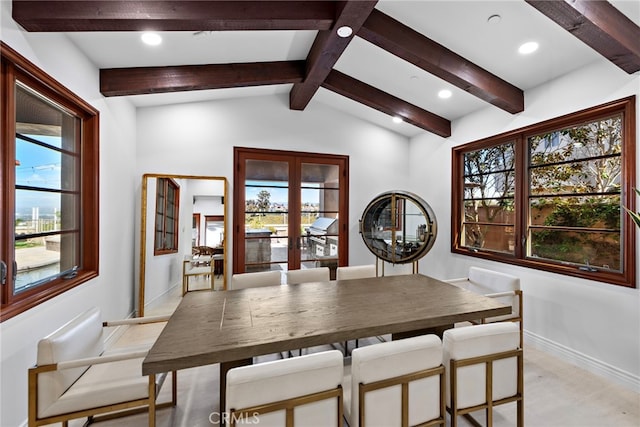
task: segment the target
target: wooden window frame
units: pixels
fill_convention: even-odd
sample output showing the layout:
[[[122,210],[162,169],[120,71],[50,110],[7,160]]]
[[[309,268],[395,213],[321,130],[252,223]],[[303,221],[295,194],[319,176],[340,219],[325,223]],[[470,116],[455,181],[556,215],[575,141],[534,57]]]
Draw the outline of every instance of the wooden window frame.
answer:
[[[634,188],[636,184],[635,163],[636,120],[635,95],[583,110],[522,128],[452,148],[452,217],[451,250],[454,253],[527,267],[565,275],[628,287],[636,288],[635,260],[636,254],[635,242],[636,228],[631,218],[623,208],[635,211],[635,193]],[[529,257],[526,252],[526,238],[529,233],[528,219],[529,183],[529,166],[527,142],[529,137],[558,129],[562,129],[615,115],[622,114],[622,148],[621,163],[622,167],[620,195],[621,209],[620,247],[621,251],[620,271],[601,269],[580,268],[575,265],[566,265],[561,262]],[[462,246],[464,203],[464,154],[469,152],[510,142],[515,142],[515,196],[514,253],[510,254],[484,251]]]
[[[178,246],[179,238],[178,234],[179,228],[180,187],[173,178],[157,178],[156,195],[155,221],[154,246],[154,255],[161,255],[174,253],[178,253]],[[168,202],[165,196],[170,190],[174,192],[174,196],[172,204],[174,217],[169,217],[167,213],[168,212],[167,205]],[[158,240],[158,231],[160,231],[162,238],[162,242],[167,242],[166,236],[168,232],[168,228],[171,228],[171,232],[173,236],[168,246],[159,245]],[[159,209],[159,202],[163,200],[162,210]],[[168,224],[170,219],[174,219],[172,225]],[[158,224],[158,218],[161,218],[160,224]],[[161,194],[161,191],[165,192]]]
[[[2,105],[1,128],[2,148],[0,152],[0,162],[2,169],[0,176],[2,215],[0,219],[0,257],[7,265],[7,278],[1,289],[0,321],[5,321],[98,276],[99,258],[99,111],[93,107],[4,43],[0,42],[1,48],[2,69],[0,81],[2,94],[1,101]],[[15,86],[17,80],[56,103],[62,108],[79,119],[80,181],[80,201],[76,207],[80,213],[79,223],[80,257],[77,271],[72,275],[60,276],[48,282],[16,294],[13,291],[12,279],[16,274],[13,264],[15,255],[14,241],[15,183],[15,143],[16,135]]]

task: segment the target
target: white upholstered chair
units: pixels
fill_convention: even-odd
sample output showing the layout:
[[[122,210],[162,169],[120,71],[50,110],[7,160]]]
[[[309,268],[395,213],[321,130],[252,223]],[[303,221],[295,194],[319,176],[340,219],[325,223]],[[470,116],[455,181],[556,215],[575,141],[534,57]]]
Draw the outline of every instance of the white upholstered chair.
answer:
[[[314,268],[299,269],[293,270],[288,270],[286,273],[286,284],[296,284],[312,282],[326,282],[330,280],[330,271],[328,267],[316,267]]]
[[[233,274],[231,282],[231,290],[243,289],[257,287],[272,286],[281,285],[282,275],[280,271],[262,271],[260,272],[250,272]],[[254,362],[260,360],[255,358],[254,358]],[[288,354],[285,352],[284,357]]]
[[[445,372],[442,362],[442,343],[437,335],[424,335],[405,339],[371,345],[353,350],[351,364],[351,377],[345,376],[345,410],[350,427],[369,427],[416,426],[445,425],[446,416],[445,403]]]
[[[234,274],[232,277],[231,290],[265,286],[280,285],[281,283],[281,271],[263,271],[261,272],[253,272]]]
[[[150,343],[127,348],[105,349],[103,338],[103,326],[110,326],[168,320],[158,317],[151,319],[140,318],[117,322],[102,322],[100,310],[95,307],[81,314],[38,342],[37,349],[37,364],[28,371],[29,390],[28,417],[28,427],[44,425],[60,422],[66,427],[71,419],[87,417],[119,411],[119,415],[126,415],[132,410],[148,410],[150,427],[155,425],[155,409],[176,404],[176,373],[172,374],[172,401],[157,405],[155,401],[166,374],[142,376],[142,362],[148,351]]]
[[[229,414],[229,425],[283,426],[309,426],[342,427],[343,394],[341,385],[343,378],[343,356],[338,350],[333,350],[287,359],[279,360],[230,369],[227,373],[226,390],[226,407]]]
[[[210,287],[205,289],[214,290],[214,283],[215,263],[212,258],[212,256],[200,256],[196,258],[192,256],[187,256],[183,261],[183,296],[189,291],[189,280],[193,277],[204,276],[210,278]]]
[[[348,266],[341,266],[337,267],[336,272],[336,279],[339,280],[357,279],[364,278],[376,277],[377,273],[375,264],[368,265]]]
[[[347,266],[341,266],[337,267],[336,272],[336,279],[341,280],[358,279],[375,277],[377,276],[376,265],[374,264],[367,265]],[[346,355],[349,351],[348,342],[343,343]],[[356,338],[355,343],[355,347],[358,347],[358,341]],[[378,337],[380,341],[384,341],[383,337]]]
[[[286,283],[289,285],[312,282],[326,282],[330,281],[330,271],[328,267],[315,267],[317,268],[312,268],[289,270],[286,273]],[[298,354],[302,355],[302,349],[300,349]],[[289,356],[293,356],[293,354],[290,350]]]
[[[523,304],[522,294],[519,277],[478,267],[473,266],[469,268],[468,277],[463,278],[451,279],[445,281],[461,288],[496,299],[498,302],[512,306],[512,314],[487,318],[472,322],[475,324],[508,321],[517,322],[520,330],[520,347],[523,347],[523,318],[522,314]]]
[[[499,322],[490,324],[476,325],[450,329],[443,333],[443,355],[448,387],[447,402],[451,415],[451,426],[456,427],[459,414],[470,418],[470,412],[485,409],[487,427],[491,427],[493,422],[493,406],[517,401],[517,426],[522,427],[524,423],[523,380],[523,352],[519,345],[519,327],[511,322]]]

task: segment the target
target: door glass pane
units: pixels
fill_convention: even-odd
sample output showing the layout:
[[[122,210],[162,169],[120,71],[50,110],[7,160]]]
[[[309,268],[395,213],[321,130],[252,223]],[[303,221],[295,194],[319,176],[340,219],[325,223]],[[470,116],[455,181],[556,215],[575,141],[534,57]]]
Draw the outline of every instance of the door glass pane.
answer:
[[[289,229],[288,224],[289,208],[288,204],[289,192],[289,166],[287,162],[256,160],[246,160],[245,200],[245,271],[250,272],[286,269],[288,260]]]
[[[306,163],[301,164],[301,207],[300,212],[301,236],[301,263],[303,268],[323,267],[327,265],[332,271],[331,277],[335,277],[335,270],[338,264],[338,245],[339,223],[338,219],[339,205],[339,166],[333,165]]]

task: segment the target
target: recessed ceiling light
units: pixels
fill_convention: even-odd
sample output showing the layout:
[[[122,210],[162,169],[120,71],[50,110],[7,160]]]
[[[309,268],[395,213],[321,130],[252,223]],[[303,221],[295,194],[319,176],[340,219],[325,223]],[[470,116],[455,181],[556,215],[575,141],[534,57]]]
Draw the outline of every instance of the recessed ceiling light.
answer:
[[[451,97],[452,96],[452,92],[451,91],[447,89],[443,89],[438,92],[438,96],[443,99],[446,99]]]
[[[501,16],[497,14],[495,14],[488,17],[487,21],[490,24],[498,24],[501,20]]]
[[[162,40],[161,36],[159,34],[152,32],[146,32],[141,35],[141,39],[144,43],[148,45],[155,46],[161,44]]]
[[[529,54],[535,52],[538,48],[539,46],[537,42],[527,42],[523,44],[518,48],[518,52],[521,54]]]
[[[394,116],[396,117],[392,117],[394,118],[392,119],[394,123],[398,123],[398,124],[403,122],[403,119],[401,117],[397,116]]]
[[[347,26],[342,26],[337,29],[337,33],[339,37],[346,38],[352,35],[353,31],[351,27]]]

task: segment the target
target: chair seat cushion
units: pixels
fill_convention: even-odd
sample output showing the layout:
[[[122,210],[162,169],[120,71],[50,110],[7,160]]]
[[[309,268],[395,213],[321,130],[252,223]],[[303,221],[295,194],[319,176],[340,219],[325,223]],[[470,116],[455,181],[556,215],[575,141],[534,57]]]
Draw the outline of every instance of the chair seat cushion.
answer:
[[[42,418],[84,409],[91,407],[98,407],[126,401],[148,398],[148,377],[142,375],[141,365],[144,358],[133,359],[108,363],[93,365],[66,391],[51,406],[44,408],[38,407],[38,416]]]
[[[196,275],[211,274],[212,270],[210,266],[197,266],[199,267],[194,267],[185,271],[185,275]]]

